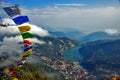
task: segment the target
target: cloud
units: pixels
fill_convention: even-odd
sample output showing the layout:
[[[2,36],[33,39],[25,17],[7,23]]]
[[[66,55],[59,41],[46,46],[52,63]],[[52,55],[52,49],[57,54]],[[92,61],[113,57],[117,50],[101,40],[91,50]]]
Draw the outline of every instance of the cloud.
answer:
[[[43,29],[42,28],[32,24],[30,24],[30,25],[32,29],[31,28],[32,33],[38,35],[42,37],[49,36],[49,34],[47,30]]]
[[[16,27],[18,26],[10,26],[6,27],[0,27],[0,34],[18,34],[19,32],[18,28]],[[15,23],[9,18],[4,18],[2,21],[4,24],[15,25]]]
[[[0,56],[6,58],[4,62],[0,62],[1,65],[0,64],[0,68],[2,66],[10,65],[8,64],[14,63],[15,63],[15,62],[20,60],[22,56],[23,51],[22,47],[24,46],[21,44],[17,44],[22,41],[22,38],[19,36],[15,36],[17,37],[4,37],[3,42],[0,42]]]
[[[4,37],[2,42],[0,42],[0,45],[2,45],[0,48],[1,53],[3,51],[4,51],[8,52],[14,50],[15,51],[19,49],[21,47],[17,44],[20,42],[22,42],[22,38],[19,34],[18,36],[12,37]]]
[[[21,6],[22,15],[23,14],[24,14],[28,15],[30,19],[33,24],[42,25],[46,25],[51,27],[55,30],[63,30],[65,28],[74,28],[79,30],[82,31],[89,33],[95,31],[102,31],[106,29],[107,28],[114,28],[120,30],[120,23],[119,25],[120,17],[120,7],[118,6],[111,6],[95,7],[86,7],[86,4],[80,4],[75,3],[71,4],[54,4],[53,6],[49,6],[41,8],[38,8],[28,9]],[[70,7],[73,6],[83,6],[82,8],[80,7]],[[67,7],[62,7],[65,6]],[[1,10],[0,13],[1,15]]]
[[[107,28],[113,28],[113,27],[119,30],[120,30],[120,23],[119,25],[120,17],[120,7],[108,6],[104,7],[88,8],[83,8],[73,7],[75,8],[68,7],[64,8],[62,7],[54,6],[50,7],[51,6],[44,8],[42,8],[38,9],[40,8],[30,9],[31,10],[27,9],[26,8],[26,12],[25,11],[24,9],[24,13],[28,13],[30,13],[27,15],[31,18],[31,22],[38,25],[47,25],[52,27],[53,29],[58,30],[66,28],[73,28],[77,29],[81,31],[88,32],[86,33],[97,31],[102,31],[106,29]]]
[[[31,28],[32,33],[42,37],[47,36],[49,36],[49,34],[47,30],[43,29],[42,28],[35,25],[28,23],[26,23],[19,26],[25,25],[27,25],[31,26],[32,30]],[[7,33],[12,34],[20,34],[19,29],[18,31],[18,26],[10,26],[6,27],[1,27],[0,29],[0,33],[3,34],[9,34]],[[3,23],[11,25],[15,25],[15,23],[9,18],[4,18],[3,21]]]
[[[111,35],[115,35],[119,34],[119,31],[116,29],[106,29],[105,31],[106,33]]]
[[[21,26],[25,25],[23,26],[28,25],[31,27],[31,31],[32,33],[42,37],[49,36],[50,35],[48,31],[44,29],[42,29],[42,28],[37,26],[33,24],[27,23],[20,25]]]
[[[19,36],[11,37],[4,37],[3,41],[5,45],[5,43],[10,44],[12,43],[10,42],[14,43],[18,44],[18,43],[23,41],[22,36],[18,35]]]
[[[16,34],[20,34],[18,29],[17,26],[11,26],[7,27],[6,28],[4,27],[0,27],[0,34],[9,34],[7,35]]]
[[[2,22],[5,24],[14,25],[15,25],[14,21],[9,18],[3,18]]]
[[[75,4],[55,4],[55,6],[59,6],[68,7],[78,7],[85,6],[85,4],[79,4],[73,3]]]
[[[2,2],[0,0],[0,6],[4,7],[12,5],[10,3]]]
[[[0,43],[0,56],[3,57],[7,58],[4,62],[0,62],[1,65],[0,64],[0,68],[2,66],[5,66],[16,62],[17,60],[17,62],[20,61],[21,57],[22,59],[23,49],[24,45],[22,44],[18,44],[21,42],[23,42],[23,40],[21,36],[19,35],[18,35],[14,37],[4,37],[3,41],[1,42]],[[41,45],[46,44],[46,42],[42,40],[39,40],[35,38],[31,38],[33,39],[29,39],[33,44],[36,43],[36,44],[40,44]]]
[[[46,42],[42,40],[39,40],[35,38],[32,38],[28,40],[32,41],[30,42],[36,43],[41,45],[42,44],[46,44]]]

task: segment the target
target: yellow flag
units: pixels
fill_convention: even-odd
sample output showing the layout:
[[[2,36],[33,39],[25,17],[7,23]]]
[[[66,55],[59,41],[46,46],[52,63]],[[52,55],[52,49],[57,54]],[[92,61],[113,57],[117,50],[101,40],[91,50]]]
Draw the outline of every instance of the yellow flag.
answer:
[[[21,33],[26,32],[31,30],[31,27],[27,25],[25,26],[19,26],[18,29],[19,29]]]
[[[32,49],[29,50],[23,53],[26,54],[32,53]]]
[[[13,80],[18,80],[18,78],[13,78]]]

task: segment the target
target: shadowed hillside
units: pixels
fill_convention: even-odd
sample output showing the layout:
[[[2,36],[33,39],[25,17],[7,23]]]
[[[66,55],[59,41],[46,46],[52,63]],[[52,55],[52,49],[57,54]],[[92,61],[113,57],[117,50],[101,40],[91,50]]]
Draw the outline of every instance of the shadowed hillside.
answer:
[[[117,40],[105,41],[104,40],[102,41],[91,42],[86,44],[81,48],[79,50],[80,54],[84,56],[84,58],[82,62],[81,60],[81,65],[82,65],[91,73],[97,76],[97,80],[100,80],[105,77],[105,80],[109,80],[106,78],[109,77],[109,78],[116,75],[120,75],[120,64],[119,60],[120,56],[120,40]]]

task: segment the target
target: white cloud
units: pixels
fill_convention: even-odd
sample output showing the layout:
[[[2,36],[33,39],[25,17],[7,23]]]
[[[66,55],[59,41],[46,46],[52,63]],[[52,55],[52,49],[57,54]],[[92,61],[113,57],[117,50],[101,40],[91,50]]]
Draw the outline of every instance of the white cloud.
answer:
[[[19,50],[21,45],[18,45],[19,42],[22,42],[22,38],[20,35],[13,37],[4,37],[3,41],[1,43],[0,41],[0,45],[2,45],[0,48],[1,53],[3,51],[4,52],[5,51],[9,52],[10,51],[14,51],[12,50],[16,51]]]
[[[38,35],[42,37],[47,36],[49,36],[49,34],[47,30],[43,29],[42,28],[32,24],[30,24],[30,25],[32,29],[31,28],[32,33]]]
[[[54,44],[50,41],[47,43],[50,45]]]
[[[46,42],[42,40],[39,40],[35,38],[32,38],[28,40],[32,41],[30,42],[36,43],[42,45],[40,44],[45,44]]]
[[[116,29],[107,29],[104,31],[108,34],[113,35],[119,34],[119,31]]]
[[[10,65],[8,64],[15,63],[17,60],[17,62],[20,61],[21,57],[22,59],[23,50],[23,46],[25,45],[21,44],[17,44],[24,41],[23,40],[21,36],[19,34],[18,36],[12,37],[4,37],[3,41],[1,42],[0,43],[0,56],[4,56],[5,54],[9,57],[3,62],[0,62],[1,66],[0,64],[0,68],[2,66]],[[46,44],[46,42],[42,40],[39,40],[35,38],[31,38],[33,39],[29,39],[33,44],[36,43],[42,45],[42,44]]]
[[[28,8],[26,12],[23,13],[25,13],[29,12],[29,14],[28,14],[31,19],[32,22],[38,25],[42,25],[41,24],[50,26],[55,29],[60,30],[60,28],[64,28],[63,29],[66,27],[69,28],[73,28],[77,29],[81,31],[89,32],[98,31],[102,31],[106,29],[107,28],[115,28],[119,30],[120,30],[120,23],[119,25],[120,17],[120,7],[115,7],[111,6],[105,7],[91,8],[83,9],[75,7],[73,8],[68,7],[64,8],[63,7],[59,7],[51,6],[53,7],[48,7],[40,9],[34,9],[28,10]]]
[[[15,24],[13,20],[9,18],[3,18],[2,22],[5,24],[11,25],[15,25]]]
[[[2,2],[0,0],[0,6],[4,7],[5,6],[10,6],[11,4],[10,3]]]
[[[14,46],[17,45],[19,44],[17,43],[23,42],[22,36],[20,35],[18,35],[14,37],[4,37],[3,42],[0,42],[0,44],[5,45],[11,46],[13,49],[14,48],[16,47],[12,47],[12,45]],[[45,44],[46,42],[42,40],[38,40],[37,38],[30,38],[27,40],[29,40],[33,43],[41,44]],[[15,44],[13,45],[13,42]],[[5,49],[6,49],[6,48],[5,47]]]
[[[59,6],[70,7],[78,7],[85,6],[85,4],[79,4],[73,3],[75,4],[55,4],[55,6]]]
[[[4,37],[3,41],[5,41],[3,42],[9,44],[10,43],[11,45],[11,42],[19,44],[17,43],[22,42],[23,38],[22,40],[22,36],[18,35],[19,36],[11,37]]]
[[[33,24],[27,23],[25,23],[19,26],[25,25],[29,25],[31,27],[31,31],[32,33],[42,37],[49,36],[49,34],[47,30],[43,29],[42,28],[37,26]]]
[[[1,65],[0,66],[4,66],[8,65],[12,63],[15,63],[15,61],[19,61],[22,56],[23,51],[22,47],[24,46],[20,44],[17,44],[22,41],[22,38],[19,36],[15,36],[17,37],[4,37],[3,42],[0,42],[0,56],[6,56],[7,58],[4,62],[0,62]]]
[[[62,29],[66,27],[67,28],[74,28],[79,30],[82,31],[86,32],[101,31],[105,30],[107,28],[115,28],[119,30],[120,30],[120,23],[119,25],[120,17],[120,8],[119,6],[115,7],[113,6],[97,7],[96,8],[90,7],[84,8],[84,6],[86,6],[86,4],[80,4],[75,3],[71,4],[55,4],[52,6],[48,6],[44,8],[37,8],[31,9],[27,9],[23,7],[21,9],[23,14],[24,14],[28,15],[32,23],[39,25],[45,25],[53,27],[55,29],[60,30],[61,27]],[[70,7],[73,6],[83,6],[82,8],[80,7]],[[7,5],[9,4],[5,3],[3,4],[7,4]],[[67,7],[62,7],[65,6]]]
[[[17,26],[10,26],[8,27],[0,27],[0,34],[10,34],[8,35],[13,34],[20,34],[18,29]]]
[[[19,26],[25,25],[27,25],[31,26],[32,30],[31,28],[32,33],[42,37],[47,36],[49,36],[49,34],[47,30],[43,29],[42,28],[35,25],[28,23],[26,23]],[[19,29],[18,31],[18,26],[10,26],[6,27],[1,27],[0,29],[0,33],[3,34],[9,34],[7,33],[12,34],[20,34]],[[15,25],[15,24],[12,20],[8,18],[4,18],[3,21],[3,23],[11,25]]]
[[[6,27],[0,27],[0,34],[18,34],[19,32],[18,28],[16,27],[18,26],[10,26]],[[9,18],[4,18],[2,22],[6,24],[13,25],[15,25],[15,23]]]

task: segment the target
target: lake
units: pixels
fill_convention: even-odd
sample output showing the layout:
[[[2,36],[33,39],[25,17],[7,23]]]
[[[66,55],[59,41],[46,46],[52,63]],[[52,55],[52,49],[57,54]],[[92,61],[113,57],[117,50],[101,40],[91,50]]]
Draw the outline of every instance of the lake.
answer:
[[[76,46],[74,47],[69,49],[64,52],[64,55],[63,55],[66,60],[71,61],[75,61],[82,60],[84,58],[82,57],[84,56],[80,55],[79,50],[80,47],[81,49],[81,46]]]

